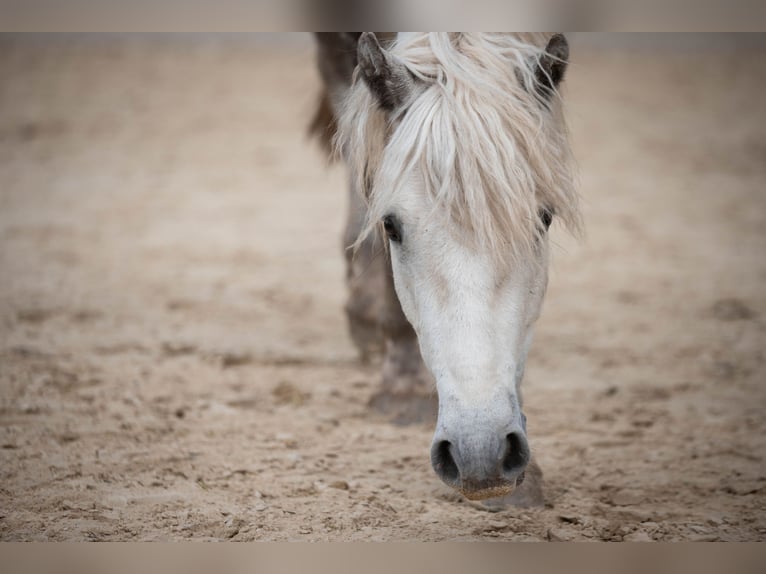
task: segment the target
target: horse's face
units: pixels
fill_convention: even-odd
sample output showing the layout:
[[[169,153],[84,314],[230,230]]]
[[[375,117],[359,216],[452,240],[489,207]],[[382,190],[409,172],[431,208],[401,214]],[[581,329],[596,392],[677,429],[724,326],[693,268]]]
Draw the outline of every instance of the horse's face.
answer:
[[[508,495],[523,478],[530,454],[519,392],[534,323],[539,316],[547,282],[547,228],[551,221],[548,213],[527,216],[538,231],[521,258],[510,248],[506,258],[497,244],[468,240],[466,228],[457,226],[448,206],[437,203],[427,184],[434,173],[428,161],[411,163],[402,184],[389,186],[387,192],[375,194],[373,212],[381,215],[388,241],[396,291],[404,313],[416,331],[424,361],[436,379],[439,401],[439,414],[431,451],[432,464],[439,477],[472,500]],[[381,48],[373,35],[363,34],[358,49],[360,72],[382,108],[389,112],[394,133],[389,148],[399,150],[403,169],[411,152],[406,146],[397,146],[397,134],[418,133],[418,113],[413,113],[427,89],[402,62]],[[454,143],[441,144],[443,138],[437,138],[433,152],[453,159],[434,162],[438,166],[456,161]],[[566,44],[548,44],[556,65],[565,60]],[[540,76],[555,84],[560,79],[563,69],[544,69]],[[400,172],[397,162],[379,170],[384,174]],[[486,190],[461,187],[461,194],[481,194]],[[374,184],[386,187],[385,175]],[[498,153],[493,149],[486,149],[487,156]]]
[[[431,453],[432,463],[438,475],[469,498],[485,498],[509,493],[522,476],[530,456],[520,398],[519,389],[532,336],[532,326],[539,315],[547,281],[547,242],[541,242],[532,260],[498,266],[497,259],[461,241],[448,219],[435,215],[427,197],[415,184],[392,199],[384,225],[388,237],[395,287],[404,312],[417,333],[423,358],[436,380],[439,402],[439,414]]]

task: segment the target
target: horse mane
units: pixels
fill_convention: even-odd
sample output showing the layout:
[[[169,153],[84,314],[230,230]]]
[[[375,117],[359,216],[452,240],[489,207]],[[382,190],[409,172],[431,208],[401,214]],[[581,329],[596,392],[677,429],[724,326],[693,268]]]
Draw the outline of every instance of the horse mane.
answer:
[[[388,114],[380,107],[356,71],[341,113],[336,141],[368,203],[367,221],[356,245],[369,235],[383,218],[390,199],[417,169],[433,202],[434,211],[447,208],[452,221],[468,240],[502,258],[528,256],[545,232],[540,216],[545,210],[576,234],[581,228],[570,147],[558,92],[545,96],[537,87],[536,67],[550,36],[543,34],[461,34],[433,33],[401,36],[389,49],[426,86],[406,109]]]

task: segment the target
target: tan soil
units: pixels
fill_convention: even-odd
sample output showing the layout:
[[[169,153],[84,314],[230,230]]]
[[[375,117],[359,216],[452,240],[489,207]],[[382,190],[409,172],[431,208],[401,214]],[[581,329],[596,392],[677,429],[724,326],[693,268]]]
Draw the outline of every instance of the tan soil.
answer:
[[[317,148],[303,139],[318,87],[311,46],[273,47],[244,41],[144,40],[1,41],[0,50],[0,537],[4,540],[392,540],[498,539],[509,540],[763,540],[766,536],[766,384],[766,190],[766,70],[761,53],[575,51],[567,85],[570,117],[580,166],[588,235],[581,244],[557,233],[551,283],[524,384],[530,437],[546,477],[546,509],[489,513],[442,487],[429,465],[430,426],[396,427],[370,414],[365,404],[376,389],[378,370],[357,365],[342,311],[345,292],[340,240],[345,212],[345,176],[340,166],[327,169]]]

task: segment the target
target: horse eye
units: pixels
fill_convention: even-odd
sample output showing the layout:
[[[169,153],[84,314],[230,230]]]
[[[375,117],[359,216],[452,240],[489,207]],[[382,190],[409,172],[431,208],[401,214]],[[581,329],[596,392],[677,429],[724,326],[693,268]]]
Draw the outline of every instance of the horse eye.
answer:
[[[386,234],[389,239],[394,242],[400,243],[402,239],[401,234],[400,225],[396,217],[392,215],[388,215],[383,218],[383,226]]]
[[[543,209],[540,213],[540,216],[545,229],[547,231],[552,223],[552,219],[553,215],[551,211],[547,209]]]

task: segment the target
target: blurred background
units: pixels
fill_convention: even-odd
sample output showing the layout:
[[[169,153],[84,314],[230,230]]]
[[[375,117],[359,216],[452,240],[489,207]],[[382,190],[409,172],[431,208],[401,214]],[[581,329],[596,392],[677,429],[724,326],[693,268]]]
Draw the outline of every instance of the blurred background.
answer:
[[[574,34],[564,93],[580,177],[587,236],[577,242],[554,227],[551,281],[524,385],[531,443],[545,474],[546,507],[492,514],[455,496],[433,475],[428,458],[432,426],[397,427],[368,411],[367,402],[378,386],[379,367],[360,365],[346,330],[342,234],[347,200],[344,166],[328,164],[317,143],[306,136],[320,90],[313,40],[310,34],[4,35],[0,39],[0,534],[2,540],[438,540],[495,538],[515,540],[763,540],[766,535],[765,313],[766,251],[766,40],[763,35],[689,34]]]

